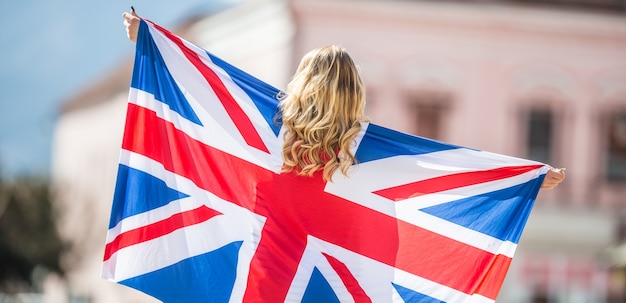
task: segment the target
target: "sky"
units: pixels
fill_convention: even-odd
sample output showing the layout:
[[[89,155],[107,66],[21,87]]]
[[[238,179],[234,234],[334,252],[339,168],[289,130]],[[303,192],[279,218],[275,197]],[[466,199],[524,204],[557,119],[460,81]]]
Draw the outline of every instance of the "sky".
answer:
[[[0,175],[5,177],[28,176],[48,176],[50,169],[50,154],[53,133],[58,111],[63,103],[85,87],[90,85],[133,54],[135,45],[127,39],[121,15],[133,5],[138,14],[154,21],[165,27],[172,27],[198,12],[209,11],[216,6],[231,5],[242,0],[136,0],[90,1],[68,0],[2,0],[0,4],[0,109]]]

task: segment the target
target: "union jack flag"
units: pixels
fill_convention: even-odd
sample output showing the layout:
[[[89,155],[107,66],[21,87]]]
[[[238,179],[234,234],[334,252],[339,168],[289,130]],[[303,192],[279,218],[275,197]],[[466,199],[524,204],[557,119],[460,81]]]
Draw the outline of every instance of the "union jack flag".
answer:
[[[456,146],[395,131],[365,122],[352,150],[359,162],[347,178],[338,172],[329,183],[318,174],[309,178],[281,172],[282,128],[276,121],[280,91],[147,20],[141,20],[117,179],[103,263],[103,277],[139,290],[165,302],[495,302],[537,194],[548,167],[542,163]]]

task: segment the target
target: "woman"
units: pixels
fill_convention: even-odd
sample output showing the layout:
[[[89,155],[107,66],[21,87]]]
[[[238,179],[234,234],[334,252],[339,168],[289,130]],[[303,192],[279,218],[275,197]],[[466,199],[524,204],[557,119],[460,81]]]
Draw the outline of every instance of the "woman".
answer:
[[[284,172],[294,171],[301,175],[310,175],[322,169],[324,179],[329,181],[335,171],[340,170],[345,176],[356,160],[350,150],[350,146],[361,129],[360,123],[367,120],[364,114],[365,100],[365,90],[356,66],[345,49],[335,46],[325,46],[311,51],[303,57],[292,80],[288,85],[286,97],[280,101],[281,115],[280,119],[286,129],[283,150],[284,163],[283,168]],[[132,42],[136,41],[140,20],[132,9],[131,13],[122,13],[128,37]],[[547,173],[542,184],[541,189],[553,189],[565,179],[564,169],[551,168]]]

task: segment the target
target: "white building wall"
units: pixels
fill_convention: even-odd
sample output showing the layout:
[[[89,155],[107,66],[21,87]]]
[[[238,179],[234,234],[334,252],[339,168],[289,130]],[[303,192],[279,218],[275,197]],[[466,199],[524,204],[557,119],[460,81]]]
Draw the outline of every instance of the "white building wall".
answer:
[[[196,23],[190,30],[190,36],[195,37],[193,42],[203,47],[212,53],[258,78],[280,89],[284,88],[289,81],[292,73],[293,41],[296,31],[295,25],[291,16],[291,10],[287,1],[267,0],[255,0],[245,2],[234,9],[229,10]]]
[[[54,140],[52,174],[57,194],[57,201],[61,211],[60,226],[60,234],[73,242],[72,252],[63,257],[63,266],[68,269],[65,293],[63,297],[94,298],[94,303],[107,302],[159,302],[136,291],[100,278],[102,260],[118,165],[119,147],[121,146],[127,101],[127,92],[121,92],[107,102],[63,115],[57,122]]]

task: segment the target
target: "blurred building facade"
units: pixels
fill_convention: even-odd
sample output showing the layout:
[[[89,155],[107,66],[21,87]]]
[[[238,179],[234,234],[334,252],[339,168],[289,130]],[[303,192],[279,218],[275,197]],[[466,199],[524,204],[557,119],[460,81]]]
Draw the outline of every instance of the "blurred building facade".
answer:
[[[626,5],[621,1],[447,1],[249,0],[238,6],[218,13],[187,20],[177,31],[182,36],[263,80],[283,89],[302,55],[312,48],[328,44],[336,44],[346,47],[359,65],[368,90],[367,113],[374,123],[395,129],[482,150],[538,160],[559,167],[568,167],[567,180],[555,190],[541,192],[524,233],[498,301],[515,303],[546,302],[626,302],[626,221]],[[117,167],[132,62],[130,62],[67,102],[61,112],[55,132],[53,162],[53,180],[61,190],[58,201],[66,215],[61,230],[79,245],[65,261],[71,270],[63,291],[57,291],[55,303],[70,296],[79,302],[155,302],[138,292],[100,279],[99,274]]]

